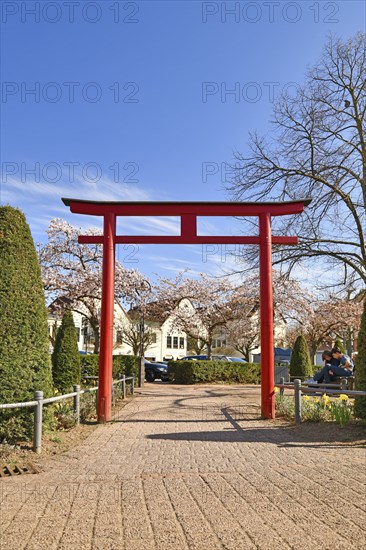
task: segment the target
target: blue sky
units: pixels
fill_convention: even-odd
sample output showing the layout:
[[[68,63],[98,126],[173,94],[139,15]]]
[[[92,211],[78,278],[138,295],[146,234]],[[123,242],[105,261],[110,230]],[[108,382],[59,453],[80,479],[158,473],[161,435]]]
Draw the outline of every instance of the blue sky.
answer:
[[[61,217],[78,226],[100,226],[100,220],[70,214],[61,201],[61,196],[106,200],[227,200],[225,162],[231,162],[235,149],[245,153],[249,131],[269,132],[273,100],[284,87],[301,84],[306,68],[317,63],[327,35],[331,32],[346,38],[365,27],[365,4],[361,1],[234,2],[166,1],[121,2],[105,0],[97,2],[26,2],[2,1],[2,40],[1,155],[2,169],[0,193],[1,203],[20,207],[26,214],[35,242],[46,242],[45,232],[52,217]],[[234,262],[222,248],[206,251],[200,246],[145,246],[134,249],[119,247],[118,256],[130,267],[137,267],[148,276],[156,272],[169,277],[182,268],[218,274],[223,269],[229,269]],[[178,232],[177,219],[119,220],[119,232],[138,233]],[[234,220],[203,219],[198,225],[202,233],[234,234],[241,229]]]

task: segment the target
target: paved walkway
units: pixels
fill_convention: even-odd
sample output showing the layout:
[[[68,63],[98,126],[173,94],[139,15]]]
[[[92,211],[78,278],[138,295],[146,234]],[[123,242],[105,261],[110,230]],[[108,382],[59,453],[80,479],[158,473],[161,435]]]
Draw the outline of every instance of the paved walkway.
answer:
[[[317,436],[317,425],[292,427],[258,419],[259,389],[230,386],[172,386],[156,383],[146,386],[142,393],[124,408],[114,423],[97,428],[88,439],[68,453],[46,461],[44,473],[1,481],[1,548],[5,550],[82,549],[170,550],[253,549],[365,549],[365,447],[323,440]]]

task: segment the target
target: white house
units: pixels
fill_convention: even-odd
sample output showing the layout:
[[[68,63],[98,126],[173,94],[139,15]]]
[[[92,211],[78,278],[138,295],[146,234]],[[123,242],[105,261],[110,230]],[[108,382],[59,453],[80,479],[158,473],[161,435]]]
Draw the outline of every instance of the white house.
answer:
[[[149,304],[143,317],[138,308],[133,308],[127,313],[116,300],[114,312],[115,319],[114,328],[114,345],[113,354],[133,355],[132,346],[125,341],[126,333],[131,327],[144,322],[145,329],[151,333],[151,343],[145,353],[145,358],[154,361],[177,359],[183,357],[187,354],[187,336],[185,332],[175,329],[173,325],[173,319],[171,315],[161,313],[155,303]],[[92,328],[88,319],[87,308],[81,302],[72,311],[78,339],[79,352],[93,352],[96,335]],[[68,306],[68,299],[57,298],[48,308],[48,322],[50,338],[50,351],[52,351],[52,342],[55,336],[57,328],[61,323],[63,310]],[[194,307],[187,299],[188,307]],[[100,309],[96,308],[100,317]]]
[[[77,333],[79,351],[93,353],[96,335],[89,321],[89,314],[87,308],[82,303],[78,303],[77,307],[71,310]],[[121,354],[127,354],[131,353],[131,347],[123,343],[122,339],[123,329],[131,323],[126,312],[122,306],[116,300],[114,311],[115,321],[114,336],[115,348],[119,351],[114,351],[114,353]],[[51,346],[51,352],[53,347],[52,342],[55,336],[57,328],[61,323],[63,311],[68,305],[69,301],[64,298],[58,298],[48,306],[48,323]],[[96,307],[98,317],[100,317],[100,307]]]
[[[184,357],[187,353],[187,335],[184,331],[177,329],[174,325],[174,318],[172,314],[166,314],[160,306],[161,305],[154,302],[147,305],[144,316],[139,308],[132,308],[128,313],[131,320],[142,322],[143,318],[144,323],[153,334],[153,341],[149,346],[145,353],[145,358],[154,361],[162,361],[175,360]],[[194,310],[193,306],[189,300],[183,299],[176,307],[188,307]]]

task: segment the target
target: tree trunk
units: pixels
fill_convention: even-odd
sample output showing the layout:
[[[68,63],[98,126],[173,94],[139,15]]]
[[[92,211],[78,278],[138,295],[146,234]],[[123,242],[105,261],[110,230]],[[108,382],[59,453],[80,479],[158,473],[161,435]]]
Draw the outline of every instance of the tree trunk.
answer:
[[[310,342],[309,343],[309,352],[312,363],[315,364],[315,359],[317,348],[317,343],[313,341],[312,341]]]
[[[212,340],[210,339],[207,344],[207,352],[208,360],[211,360],[212,350]]]
[[[90,324],[93,330],[94,334],[94,348],[93,353],[95,354],[99,354],[100,342],[100,329],[98,321],[94,319],[90,319]]]
[[[141,343],[138,342],[134,343],[132,347],[133,347],[133,353],[135,356],[139,356],[140,352],[140,344]]]
[[[98,326],[95,331],[95,335],[94,350],[94,354],[99,354],[100,343],[99,328]]]

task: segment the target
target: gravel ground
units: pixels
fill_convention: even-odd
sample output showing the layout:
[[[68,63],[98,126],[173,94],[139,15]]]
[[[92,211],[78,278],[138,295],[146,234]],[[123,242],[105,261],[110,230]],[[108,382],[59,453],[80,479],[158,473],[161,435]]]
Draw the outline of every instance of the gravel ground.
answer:
[[[365,430],[361,427],[340,428],[332,424],[306,424],[296,427],[280,420],[266,421],[259,419],[259,388],[238,386],[178,386],[157,383],[146,385],[139,395],[119,412],[112,423],[97,427],[82,443],[62,455],[43,459],[43,473],[6,479],[0,482],[1,519],[0,548],[5,550],[82,549],[170,550],[191,549],[201,550],[222,549],[365,549],[366,467]]]

